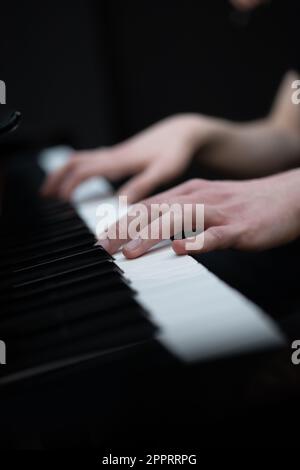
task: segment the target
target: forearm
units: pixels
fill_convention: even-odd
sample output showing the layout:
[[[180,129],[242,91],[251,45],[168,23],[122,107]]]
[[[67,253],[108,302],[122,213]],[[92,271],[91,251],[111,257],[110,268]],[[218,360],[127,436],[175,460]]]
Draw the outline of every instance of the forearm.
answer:
[[[281,174],[275,175],[272,177],[275,179],[280,179],[284,182],[286,190],[286,194],[288,195],[289,203],[286,208],[287,214],[290,210],[290,214],[294,217],[297,227],[298,231],[298,236],[300,236],[300,168],[296,168],[285,172]]]
[[[279,89],[270,114],[267,118],[249,123],[235,123],[223,120],[207,119],[209,130],[203,151],[199,154],[202,163],[209,167],[223,172],[246,177],[261,176],[299,166],[300,162],[300,107],[292,103],[292,82],[300,77],[295,72],[289,72],[284,78]],[[199,116],[199,130],[203,118]]]
[[[300,162],[300,131],[298,135],[295,131],[274,124],[270,119],[246,124],[238,124],[224,123],[223,128],[219,126],[214,136],[206,146],[201,154],[201,163],[208,167],[229,174],[245,177],[250,177],[261,176],[285,170],[299,166]]]

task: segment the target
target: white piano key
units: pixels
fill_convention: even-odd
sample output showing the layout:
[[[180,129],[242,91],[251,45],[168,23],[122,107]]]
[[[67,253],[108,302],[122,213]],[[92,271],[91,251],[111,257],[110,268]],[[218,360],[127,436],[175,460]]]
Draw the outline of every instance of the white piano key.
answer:
[[[152,320],[159,328],[157,339],[175,355],[186,362],[210,359],[230,354],[238,354],[259,349],[281,347],[285,342],[285,338],[273,320],[259,308],[235,290],[228,286],[191,257],[177,257],[169,245],[161,247],[136,260],[126,260],[121,252],[115,256],[116,262],[124,272],[126,277],[131,280],[133,288],[137,291],[137,299],[148,311]],[[79,187],[73,199],[73,203],[78,213],[92,232],[96,234],[97,217],[96,210],[101,201],[117,205],[117,200],[111,197],[111,189],[109,183],[101,180],[98,184],[98,194],[93,185],[85,182],[86,188],[81,195]],[[55,170],[66,161],[66,155],[70,154],[70,150],[56,148],[43,153],[41,165],[47,172]]]

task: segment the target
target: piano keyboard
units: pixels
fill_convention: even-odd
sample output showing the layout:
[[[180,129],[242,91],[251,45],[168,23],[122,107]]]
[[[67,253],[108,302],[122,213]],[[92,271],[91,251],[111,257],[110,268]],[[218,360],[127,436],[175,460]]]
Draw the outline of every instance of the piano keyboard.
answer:
[[[100,202],[117,203],[108,182],[100,178],[94,178],[77,189],[70,205],[60,201],[46,201],[36,198],[34,205],[26,214],[26,233],[2,234],[0,300],[1,304],[0,325],[0,338],[7,343],[7,367],[1,368],[0,384],[72,364],[121,348],[125,348],[154,338],[173,355],[182,361],[191,362],[260,349],[281,346],[284,342],[284,338],[274,322],[263,312],[237,292],[218,279],[203,266],[190,257],[177,257],[169,246],[162,246],[136,260],[126,260],[120,252],[113,258],[100,247],[94,247],[97,218],[96,210]],[[59,167],[68,160],[69,148],[55,148],[45,151],[40,157],[40,165],[46,173]]]
[[[148,310],[152,323],[159,327],[156,336],[167,349],[182,360],[188,362],[214,358],[228,354],[235,354],[270,347],[280,347],[284,342],[284,338],[273,320],[260,309],[235,290],[228,286],[190,256],[182,257],[176,256],[170,246],[165,246],[135,260],[126,260],[121,252],[115,255],[115,261],[130,281],[137,294],[137,301]],[[93,178],[76,189],[73,195],[72,203],[76,211],[92,233],[96,234],[96,227],[99,222],[96,215],[97,208],[101,202],[117,206],[117,200],[113,195],[113,189],[105,178]],[[62,147],[44,151],[40,157],[40,165],[46,173],[59,169],[69,159],[70,149]]]
[[[94,356],[149,340],[153,337],[156,327],[149,319],[145,310],[136,302],[133,291],[120,269],[113,261],[112,257],[100,247],[94,247],[95,239],[70,205],[59,201],[49,201],[37,200],[34,209],[34,220],[28,220],[28,228],[23,233],[9,234],[1,233],[1,272],[0,301],[1,305],[0,322],[0,334],[7,346],[7,364],[0,369],[0,384],[6,383],[88,359]]]

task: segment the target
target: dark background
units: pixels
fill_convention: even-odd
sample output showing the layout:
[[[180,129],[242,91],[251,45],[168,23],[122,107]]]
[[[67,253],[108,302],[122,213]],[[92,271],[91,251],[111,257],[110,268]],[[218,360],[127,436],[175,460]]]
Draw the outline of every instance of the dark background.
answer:
[[[168,0],[161,2],[143,0],[120,1],[114,0],[88,0],[39,2],[31,0],[26,2],[6,2],[1,5],[0,49],[0,78],[7,83],[7,103],[23,111],[24,119],[18,138],[33,141],[44,136],[63,135],[77,147],[90,147],[111,144],[132,134],[157,120],[174,113],[193,111],[235,119],[245,120],[262,116],[268,111],[280,79],[286,70],[298,66],[298,34],[299,2],[292,0],[276,1],[248,15],[237,15],[227,0]]]
[[[299,2],[295,0],[274,1],[249,15],[236,15],[227,0],[164,0],[160,2],[141,0],[119,1],[111,0],[48,1],[7,2],[1,5],[0,40],[0,79],[6,81],[8,104],[21,110],[24,117],[22,125],[11,141],[12,146],[19,142],[20,146],[57,142],[62,139],[79,148],[113,144],[169,114],[194,111],[239,120],[255,119],[267,113],[281,78],[288,69],[299,67],[298,34]],[[156,450],[161,443],[181,447],[186,441],[193,445],[240,440],[244,444],[289,441],[298,439],[298,399],[299,387],[298,370],[290,364],[290,349],[283,353],[224,361],[182,372],[178,381],[178,370],[164,369],[151,351],[144,355],[120,359],[121,365],[117,374],[110,363],[89,371],[62,373],[59,379],[35,388],[31,382],[1,398],[5,404],[2,420],[6,424],[0,431],[0,440],[8,447],[16,446],[23,448],[59,447],[69,443],[72,448],[116,442],[153,446]],[[281,326],[295,339],[300,335],[299,262],[300,243],[256,255],[231,251],[200,256],[199,260],[222,278],[246,294],[279,320]],[[157,413],[155,395],[164,414]],[[150,424],[145,433],[145,422]]]

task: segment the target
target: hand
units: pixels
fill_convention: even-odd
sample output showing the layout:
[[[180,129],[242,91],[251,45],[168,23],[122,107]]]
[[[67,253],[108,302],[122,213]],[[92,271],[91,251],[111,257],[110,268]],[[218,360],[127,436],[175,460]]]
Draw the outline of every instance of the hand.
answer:
[[[234,7],[240,10],[249,10],[255,8],[264,3],[266,3],[267,0],[230,0]]]
[[[135,202],[148,195],[160,185],[171,181],[180,175],[188,165],[196,150],[202,145],[207,142],[214,131],[222,127],[220,121],[195,115],[179,115],[167,119],[153,126],[129,140],[110,148],[84,152],[75,153],[68,164],[58,171],[49,176],[42,188],[42,195],[47,196],[57,196],[65,198],[69,198],[75,188],[83,181],[93,176],[103,176],[112,181],[131,176],[130,180],[120,189],[120,193],[128,196],[129,202]]]
[[[190,253],[202,252],[230,248],[245,250],[263,250],[287,243],[299,237],[300,233],[300,169],[298,169],[268,177],[240,182],[228,181],[209,181],[198,179],[190,181],[171,190],[160,194],[144,202],[150,214],[150,208],[152,203],[185,204],[191,204],[193,208],[198,204],[205,204],[205,210],[204,243],[201,249]],[[156,240],[138,238],[130,241],[129,236],[127,240],[113,240],[107,239],[100,242],[106,250],[113,254],[122,246],[124,255],[128,258],[136,258],[142,255],[161,240],[159,236]],[[196,238],[173,241],[172,245],[175,252],[180,255],[188,253],[187,243],[195,242]],[[147,219],[140,229],[145,232],[148,224],[154,222]],[[117,234],[125,219],[123,217],[117,224]]]

